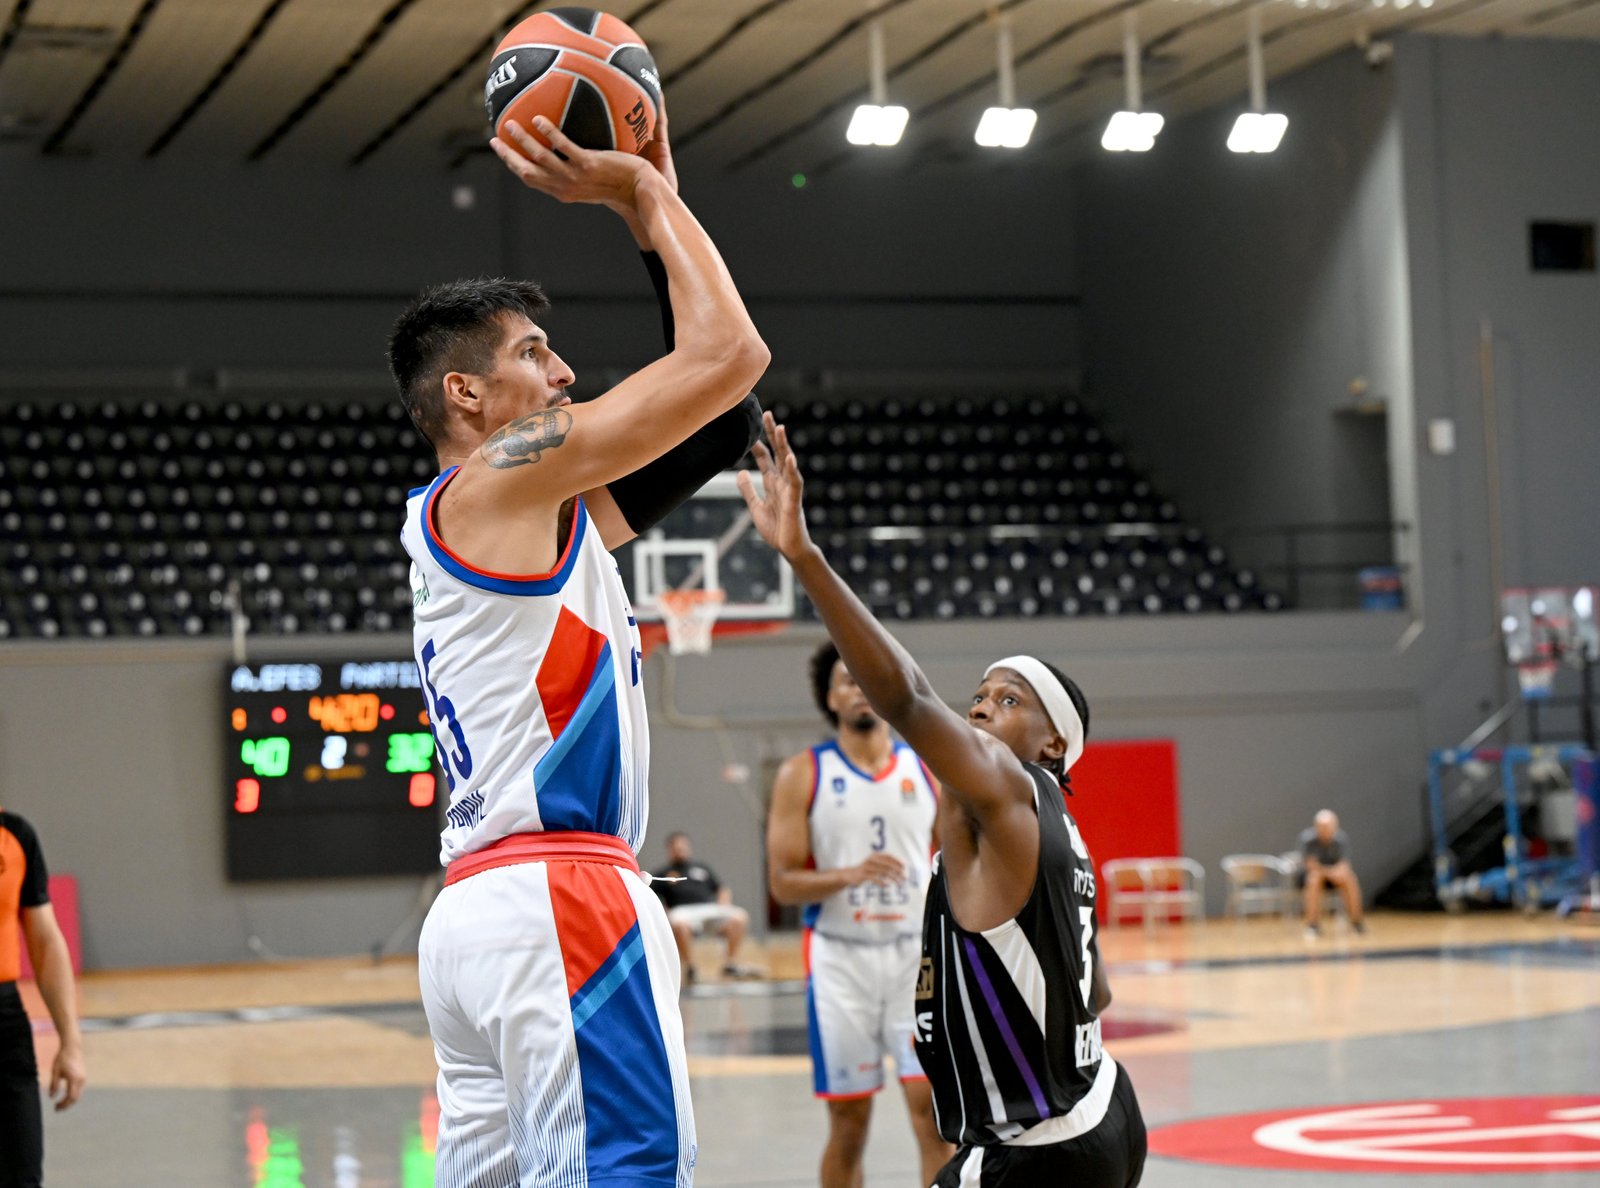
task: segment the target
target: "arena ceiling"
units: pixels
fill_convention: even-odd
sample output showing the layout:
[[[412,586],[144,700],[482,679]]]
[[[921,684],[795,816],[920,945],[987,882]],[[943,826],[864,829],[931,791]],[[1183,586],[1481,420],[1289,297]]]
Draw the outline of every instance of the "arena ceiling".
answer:
[[[481,151],[485,130],[480,94],[485,65],[501,32],[525,14],[551,5],[513,0],[0,0],[0,148],[55,156],[121,160],[182,159],[450,168]],[[1145,47],[1145,107],[1173,115],[1245,94],[1244,15],[1248,0],[642,0],[613,0],[609,6],[647,39],[662,69],[675,144],[685,164],[736,171],[824,171],[861,159],[842,139],[850,111],[866,96],[866,13],[875,8],[884,19],[891,100],[911,108],[912,127],[899,151],[910,161],[977,154],[970,129],[996,88],[994,13],[1005,13],[1015,33],[1018,101],[1041,112],[1031,153],[1071,150],[1090,141],[1121,100],[1122,13],[1134,8]],[[1284,74],[1354,43],[1405,32],[1569,38],[1600,38],[1600,0],[1260,0],[1268,75]]]

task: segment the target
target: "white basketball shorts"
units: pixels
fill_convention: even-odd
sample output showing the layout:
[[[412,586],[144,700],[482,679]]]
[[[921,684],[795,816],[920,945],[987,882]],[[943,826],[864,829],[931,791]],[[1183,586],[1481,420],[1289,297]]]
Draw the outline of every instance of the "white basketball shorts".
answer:
[[[696,1151],[678,996],[680,975],[674,939],[659,900],[648,888],[625,845],[613,838],[590,843],[582,858],[529,861],[517,855],[518,839],[511,839],[510,863],[479,862],[461,878],[460,859],[426,919],[418,948],[422,995],[437,1058],[440,1114],[435,1181],[437,1188],[644,1188],[691,1188]],[[594,840],[597,835],[532,835],[546,854],[565,836]]]
[[[910,936],[882,944],[844,941],[809,931],[805,934],[808,1020],[815,1095],[829,1100],[875,1094],[884,1084],[883,1057],[892,1057],[901,1081],[926,1079],[913,1051],[914,999],[921,954],[920,937]]]

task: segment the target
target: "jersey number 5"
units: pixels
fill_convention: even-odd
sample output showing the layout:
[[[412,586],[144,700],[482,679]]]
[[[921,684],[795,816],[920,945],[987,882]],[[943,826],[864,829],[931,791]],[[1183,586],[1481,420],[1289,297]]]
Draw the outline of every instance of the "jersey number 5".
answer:
[[[438,693],[431,680],[431,664],[436,654],[434,641],[429,639],[421,650],[422,678],[428,703],[429,723],[446,776],[449,788],[454,791],[458,780],[469,777],[473,769],[473,761],[453,704],[449,698]],[[455,751],[447,751],[439,732],[440,725],[447,727],[456,747]]]

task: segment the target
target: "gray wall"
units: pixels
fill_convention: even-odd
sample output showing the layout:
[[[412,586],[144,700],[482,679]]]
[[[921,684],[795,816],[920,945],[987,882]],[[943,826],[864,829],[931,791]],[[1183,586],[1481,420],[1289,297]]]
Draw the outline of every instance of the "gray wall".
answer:
[[[1389,418],[1354,414],[1350,385],[1359,380],[1389,407],[1409,402],[1404,223],[1401,216],[1401,149],[1391,73],[1372,73],[1352,50],[1273,84],[1269,100],[1291,120],[1281,149],[1266,156],[1235,155],[1223,147],[1238,106],[1231,104],[1173,122],[1150,154],[1095,154],[1077,172],[1080,257],[1088,387],[1189,518],[1225,529],[1246,526],[1387,521],[1405,506],[1391,496],[1388,472]],[[1380,534],[1358,538],[1308,537],[1306,560],[1385,560],[1390,541]],[[1233,533],[1237,555],[1257,563],[1282,561],[1282,549]]]
[[[149,643],[122,645],[11,645],[0,656],[0,801],[39,827],[52,867],[80,878],[86,962],[92,969],[249,960],[259,946],[284,957],[360,953],[390,938],[402,949],[415,941],[405,922],[425,887],[415,879],[311,880],[267,886],[227,884],[223,870],[224,811],[218,690],[226,643]],[[1399,639],[1406,624],[1392,616],[1299,616],[970,625],[958,633],[938,624],[911,625],[900,633],[946,696],[959,701],[991,660],[1026,648],[1063,661],[1090,692],[1095,738],[1173,738],[1179,750],[1183,847],[1215,872],[1218,858],[1237,849],[1287,848],[1315,809],[1331,803],[1342,813],[1369,880],[1393,874],[1422,844],[1415,786],[1427,735],[1417,694],[1419,654]],[[646,667],[653,717],[652,827],[643,860],[658,865],[666,831],[686,827],[746,905],[764,904],[761,809],[769,766],[821,737],[803,674],[818,629],[798,626],[787,633],[669,664],[657,653]],[[274,641],[252,645],[260,658],[317,655],[315,643]],[[364,637],[352,644],[372,654],[405,654],[408,639]],[[673,707],[682,715],[726,717],[722,730],[674,726]],[[726,780],[729,764],[749,769],[749,779]],[[1137,789],[1127,789],[1128,811],[1137,812]]]
[[[538,278],[558,300],[551,324],[556,349],[578,368],[636,366],[660,353],[653,299],[625,228],[599,206],[563,206],[524,189],[495,162],[479,161],[453,174],[397,175],[377,171],[289,172],[269,167],[120,166],[0,155],[0,222],[29,233],[0,235],[0,365],[165,365],[371,368],[381,378],[383,336],[402,303],[423,284],[474,273],[507,273]],[[1064,171],[1003,166],[907,173],[876,165],[792,187],[785,179],[686,177],[685,198],[717,239],[774,352],[777,369],[1069,367],[1076,362],[1074,257]],[[463,212],[450,202],[456,185],[471,185],[477,204]]]
[[[1506,579],[1509,584],[1592,582],[1600,571],[1600,541],[1586,512],[1600,422],[1600,280],[1596,273],[1534,273],[1528,261],[1528,223],[1533,220],[1600,220],[1600,45],[1591,42],[1483,41],[1443,38],[1402,41],[1396,58],[1399,102],[1405,145],[1406,217],[1412,244],[1411,275],[1418,416],[1454,418],[1462,444],[1453,503],[1461,514],[1463,551],[1482,559],[1481,541],[1487,512],[1479,351],[1484,324],[1491,331],[1505,512]]]

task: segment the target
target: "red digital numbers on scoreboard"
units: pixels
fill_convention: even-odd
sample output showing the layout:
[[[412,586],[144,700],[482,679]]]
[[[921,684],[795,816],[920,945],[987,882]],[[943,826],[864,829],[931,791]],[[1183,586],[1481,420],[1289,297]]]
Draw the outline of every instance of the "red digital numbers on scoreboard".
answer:
[[[419,808],[431,807],[434,803],[436,792],[436,777],[430,773],[418,773],[412,775],[409,782],[408,799],[411,806]]]
[[[259,808],[261,788],[259,780],[252,778],[242,778],[236,781],[236,793],[234,805],[235,811],[242,814],[254,813]]]
[[[332,733],[363,733],[377,730],[381,716],[381,703],[378,695],[371,693],[341,693],[327,696],[311,696],[308,705],[309,716],[320,724],[324,731]]]

